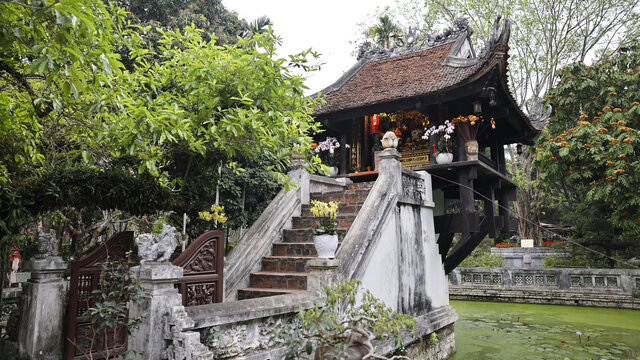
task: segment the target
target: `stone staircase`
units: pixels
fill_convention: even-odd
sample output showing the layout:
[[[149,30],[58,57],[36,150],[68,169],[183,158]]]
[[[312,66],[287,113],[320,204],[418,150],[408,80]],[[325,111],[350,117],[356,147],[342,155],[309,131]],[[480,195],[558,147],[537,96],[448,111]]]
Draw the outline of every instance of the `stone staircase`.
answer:
[[[281,242],[273,243],[272,255],[263,257],[261,271],[250,273],[250,287],[238,290],[238,300],[301,292],[307,290],[307,275],[305,271],[306,261],[317,256],[314,246],[312,229],[315,225],[315,219],[310,212],[311,205],[303,205],[301,216],[292,217],[292,228],[283,230]],[[339,237],[340,243],[355,219],[367,196],[374,182],[351,183],[342,191],[334,191],[319,193],[311,193],[311,199],[328,202],[333,201],[340,202],[337,219],[338,223],[338,230],[343,233]]]

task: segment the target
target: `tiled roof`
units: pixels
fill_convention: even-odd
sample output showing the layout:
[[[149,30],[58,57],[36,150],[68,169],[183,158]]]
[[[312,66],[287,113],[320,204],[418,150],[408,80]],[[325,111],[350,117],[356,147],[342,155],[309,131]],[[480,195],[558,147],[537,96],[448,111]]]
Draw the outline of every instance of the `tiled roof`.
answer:
[[[332,91],[321,93],[325,96],[326,104],[315,111],[316,115],[324,114],[407,98],[424,95],[453,86],[472,75],[485,63],[486,58],[465,67],[445,65],[445,61],[456,41],[452,41],[447,43],[409,54],[381,60],[367,62],[340,87]]]

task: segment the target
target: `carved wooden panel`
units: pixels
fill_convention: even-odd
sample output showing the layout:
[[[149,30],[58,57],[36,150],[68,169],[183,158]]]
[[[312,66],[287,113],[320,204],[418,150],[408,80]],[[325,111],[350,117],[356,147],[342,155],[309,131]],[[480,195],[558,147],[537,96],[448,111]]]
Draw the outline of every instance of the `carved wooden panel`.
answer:
[[[106,260],[115,261],[126,257],[126,253],[133,249],[133,232],[118,232],[83,259],[72,262],[70,279],[67,330],[65,340],[65,359],[101,359],[105,357],[98,349],[104,349],[104,344],[101,337],[95,337],[93,347],[93,353],[91,353],[91,340],[93,333],[90,320],[86,313],[89,308],[93,306],[92,291],[99,289],[99,280],[101,269],[100,264]],[[111,337],[107,345],[109,349],[124,347],[127,343],[126,331],[122,328],[118,332],[115,344]]]
[[[200,236],[177,258],[173,261],[173,265],[180,266],[184,269],[184,276],[175,284],[182,296],[183,306],[190,306],[203,305],[213,303],[222,302],[222,297],[224,246],[224,231],[210,231]]]

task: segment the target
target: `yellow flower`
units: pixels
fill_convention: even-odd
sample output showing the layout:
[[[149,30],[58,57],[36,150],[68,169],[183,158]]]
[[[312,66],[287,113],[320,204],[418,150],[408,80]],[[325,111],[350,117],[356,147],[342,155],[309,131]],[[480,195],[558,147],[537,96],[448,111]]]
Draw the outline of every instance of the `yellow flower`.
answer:
[[[638,101],[634,102],[631,104],[634,106],[640,106],[640,102],[636,102]]]
[[[621,159],[626,158],[626,154],[623,153],[623,154],[618,155],[618,159],[619,157]]]
[[[633,142],[633,139],[631,138],[626,138],[622,141],[625,143],[629,143]]]
[[[617,178],[613,176],[609,176],[605,179],[610,182],[611,181],[615,180]]]
[[[580,115],[580,119],[583,120],[588,118],[589,117],[585,114],[581,114],[583,115]]]
[[[606,166],[610,166],[614,163],[612,161],[606,161]]]
[[[616,169],[614,172],[614,174],[618,175],[623,173],[626,171],[623,169]]]
[[[614,108],[613,110],[614,114],[616,112],[622,112],[622,109],[618,108]]]
[[[311,201],[313,205],[310,209],[310,211],[314,217],[328,217],[332,220],[336,219],[339,203],[334,201],[328,203],[320,201],[312,200]]]
[[[609,96],[615,96],[618,94],[615,92],[611,92],[610,91]]]
[[[225,215],[223,211],[224,211],[224,207],[213,204],[210,208],[211,212],[206,211],[204,212],[200,212],[198,213],[199,217],[200,218],[206,221],[215,221],[222,224],[226,222],[228,219]]]
[[[548,159],[551,161],[557,160],[557,157],[553,156],[552,156]]]
[[[603,133],[608,132],[608,129],[604,128],[601,128],[595,133],[599,134]]]

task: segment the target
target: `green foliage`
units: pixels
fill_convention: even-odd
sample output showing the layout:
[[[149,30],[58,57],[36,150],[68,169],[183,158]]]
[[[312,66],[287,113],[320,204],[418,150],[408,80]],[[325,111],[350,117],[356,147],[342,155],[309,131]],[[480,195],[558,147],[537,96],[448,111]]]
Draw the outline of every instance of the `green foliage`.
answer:
[[[325,287],[326,298],[323,304],[317,304],[312,308],[301,311],[298,315],[298,322],[273,331],[271,340],[283,343],[288,349],[285,359],[309,358],[314,352],[319,353],[321,359],[323,355],[333,356],[337,359],[346,359],[349,353],[349,345],[356,343],[364,345],[368,350],[373,348],[370,340],[394,337],[397,347],[401,345],[400,335],[403,330],[414,328],[416,321],[411,316],[394,312],[381,301],[375,297],[367,290],[361,291],[361,299],[359,306],[356,301],[359,291],[360,281],[355,280]]]
[[[549,94],[548,98],[554,109],[554,117],[536,145],[535,164],[540,170],[539,188],[563,199],[562,209],[565,219],[577,227],[574,236],[589,246],[595,247],[609,255],[617,254],[626,258],[634,256],[637,252],[630,246],[640,233],[640,47],[633,45],[603,58],[592,66],[586,66],[578,63],[564,68],[560,74],[562,81]]]
[[[489,251],[483,248],[477,247],[459,266],[478,267],[490,267],[494,268],[502,266],[504,258],[501,254],[493,254]]]
[[[90,352],[101,352],[107,359],[126,358],[131,355],[129,351],[121,349],[105,349],[105,344],[116,344],[120,332],[124,330],[128,333],[137,328],[146,316],[129,317],[129,308],[132,303],[136,303],[144,290],[139,284],[137,278],[131,276],[130,269],[134,264],[130,259],[130,252],[126,258],[118,261],[106,261],[101,264],[101,270],[99,282],[99,289],[92,292],[92,301],[94,305],[88,308],[87,312],[91,322],[91,341],[89,346]]]
[[[318,129],[310,114],[321,100],[305,98],[303,78],[290,72],[294,68],[313,70],[306,58],[318,56],[310,50],[281,59],[274,55],[278,40],[271,31],[239,40],[234,44],[221,45],[213,33],[226,33],[229,40],[245,26],[227,24],[230,15],[217,0],[155,5],[136,1],[123,3],[134,13],[127,15],[121,8],[98,1],[61,0],[56,2],[0,2],[3,16],[0,20],[0,210],[0,237],[5,243],[31,221],[58,209],[67,217],[66,227],[95,222],[104,210],[123,210],[129,215],[148,214],[171,208],[195,214],[197,204],[186,202],[195,193],[187,191],[203,184],[203,178],[193,177],[195,167],[210,168],[221,161],[230,169],[239,172],[238,159],[247,163],[258,161],[267,168],[263,173],[285,179],[285,166],[294,151],[304,152],[310,148],[311,137]],[[253,213],[239,218],[238,223],[248,223]],[[215,187],[216,176],[208,178],[208,188]],[[189,26],[192,22],[211,33]],[[274,192],[264,191],[266,197]]]

